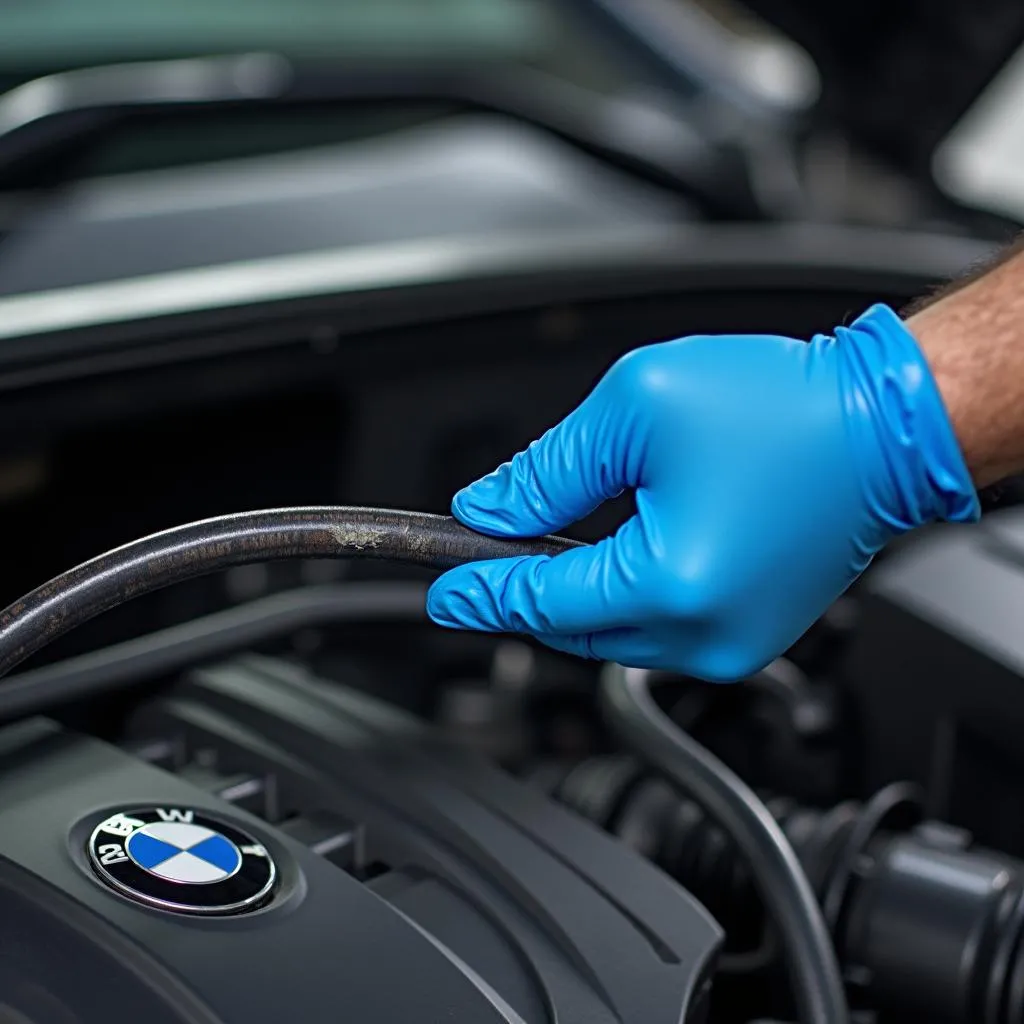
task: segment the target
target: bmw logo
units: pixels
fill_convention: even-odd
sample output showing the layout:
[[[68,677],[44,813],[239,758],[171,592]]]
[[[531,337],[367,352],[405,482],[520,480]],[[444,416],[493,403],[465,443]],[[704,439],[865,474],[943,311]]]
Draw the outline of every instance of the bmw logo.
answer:
[[[274,862],[264,847],[240,829],[203,812],[178,807],[151,807],[121,811],[100,822],[88,840],[88,853],[93,868],[105,883],[133,900],[170,912],[209,915],[237,914],[255,909],[264,903],[274,888],[277,874]]]

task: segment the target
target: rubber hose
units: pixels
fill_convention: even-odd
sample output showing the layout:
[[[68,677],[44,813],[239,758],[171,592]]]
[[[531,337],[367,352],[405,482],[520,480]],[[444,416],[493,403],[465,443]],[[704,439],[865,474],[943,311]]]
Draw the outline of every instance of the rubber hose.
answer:
[[[659,709],[649,690],[650,672],[609,664],[602,675],[601,698],[606,719],[619,738],[693,800],[726,831],[746,859],[765,906],[773,920],[787,953],[786,960],[800,1020],[806,1024],[846,1024],[848,1013],[842,977],[826,923],[813,890],[794,851],[771,812],[749,787],[713,754],[682,731]]]
[[[337,506],[262,510],[207,519],[148,536],[94,558],[50,580],[0,612],[0,677],[57,638],[99,614],[132,599],[179,582],[235,566],[291,558],[377,558],[441,570],[474,560],[538,554],[555,555],[580,543],[556,536],[521,540],[488,537],[470,530],[451,517],[383,509]]]

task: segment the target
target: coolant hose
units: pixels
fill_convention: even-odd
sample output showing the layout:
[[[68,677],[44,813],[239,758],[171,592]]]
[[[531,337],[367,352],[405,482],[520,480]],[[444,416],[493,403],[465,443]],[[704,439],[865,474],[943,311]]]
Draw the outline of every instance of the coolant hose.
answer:
[[[235,566],[293,558],[333,558],[356,557],[382,559],[441,570],[466,562],[519,555],[556,554],[580,543],[560,536],[523,540],[492,538],[467,529],[452,518],[416,512],[341,506],[272,509],[222,516],[191,523],[145,537],[96,557],[50,580],[0,612],[0,678],[49,643],[97,615],[130,600],[173,584]]]

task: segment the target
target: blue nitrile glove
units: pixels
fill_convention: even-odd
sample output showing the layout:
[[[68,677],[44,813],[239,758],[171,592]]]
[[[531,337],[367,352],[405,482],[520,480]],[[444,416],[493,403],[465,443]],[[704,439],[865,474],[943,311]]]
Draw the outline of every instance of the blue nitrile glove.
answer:
[[[447,627],[530,633],[556,649],[633,666],[673,670],[712,681],[737,680],[757,670],[788,648],[862,571],[887,540],[938,518],[965,522],[979,517],[978,499],[933,378],[910,332],[888,307],[876,304],[850,326],[806,342],[775,336],[695,336],[639,349],[617,362],[580,406],[525,451],[454,496],[453,513],[463,523],[486,534],[532,536],[561,529],[627,488],[636,488],[637,513],[610,538],[557,556],[503,559],[462,565],[441,576],[429,592],[427,607],[432,620]]]

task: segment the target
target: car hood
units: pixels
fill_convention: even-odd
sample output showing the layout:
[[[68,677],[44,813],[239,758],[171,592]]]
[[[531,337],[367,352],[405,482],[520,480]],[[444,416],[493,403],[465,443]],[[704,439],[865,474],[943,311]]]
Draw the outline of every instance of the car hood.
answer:
[[[0,296],[85,285],[251,260],[338,249],[364,251],[367,247],[535,232],[630,229],[682,223],[692,219],[686,203],[676,195],[641,184],[538,130],[506,118],[468,114],[383,137],[310,151],[230,161],[204,167],[140,173],[75,183],[6,238],[0,248]]]

